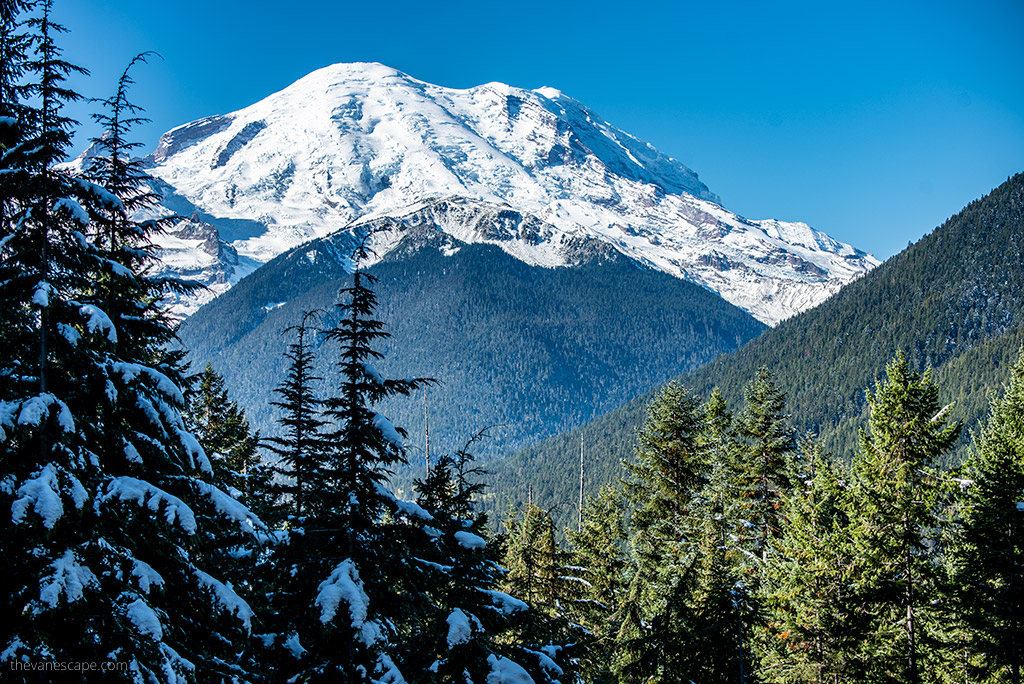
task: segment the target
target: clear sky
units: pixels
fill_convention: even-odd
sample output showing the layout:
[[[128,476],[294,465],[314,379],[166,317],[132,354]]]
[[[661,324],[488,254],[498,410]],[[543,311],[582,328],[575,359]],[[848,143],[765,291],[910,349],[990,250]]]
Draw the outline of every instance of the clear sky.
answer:
[[[523,88],[555,87],[586,104],[612,124],[647,141],[692,168],[729,209],[747,217],[801,220],[885,259],[1024,167],[1024,3],[1020,0],[779,2],[647,0],[564,2],[557,0],[347,2],[196,0],[55,0],[54,18],[68,26],[64,56],[92,70],[92,77],[76,84],[86,96],[105,97],[112,92],[118,75],[134,54],[151,49],[164,57],[138,68],[133,96],[154,122],[137,132],[149,151],[162,131],[201,117],[238,110],[329,63],[377,60],[427,82],[460,89],[496,80]]]

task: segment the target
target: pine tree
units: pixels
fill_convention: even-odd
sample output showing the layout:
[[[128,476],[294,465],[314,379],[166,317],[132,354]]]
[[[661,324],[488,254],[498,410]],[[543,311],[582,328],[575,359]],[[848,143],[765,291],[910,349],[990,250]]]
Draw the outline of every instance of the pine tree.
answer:
[[[275,495],[284,499],[290,526],[302,526],[306,515],[309,492],[319,481],[323,458],[327,445],[321,434],[325,421],[320,418],[321,403],[315,392],[315,387],[322,379],[313,372],[314,357],[308,338],[311,331],[310,319],[318,316],[319,312],[304,312],[300,323],[285,330],[296,334],[296,340],[289,345],[285,358],[290,362],[286,378],[275,391],[280,398],[271,404],[283,411],[279,423],[285,434],[264,439],[263,447],[281,459],[274,470],[284,481],[274,486]]]
[[[134,224],[127,215],[139,180],[113,174],[103,179],[114,191],[55,166],[64,158],[74,123],[62,114],[63,104],[78,97],[63,85],[68,74],[81,70],[61,59],[56,37],[64,29],[52,22],[47,1],[28,22],[34,54],[18,66],[29,81],[5,94],[32,98],[33,105],[7,103],[4,110],[16,112],[17,139],[4,151],[7,171],[0,182],[4,209],[2,268],[18,276],[4,285],[2,308],[10,313],[2,398],[2,504],[9,507],[12,523],[0,535],[3,551],[23,560],[10,573],[0,632],[5,658],[125,662],[136,679],[213,681],[238,674],[234,643],[242,643],[252,615],[248,605],[226,584],[207,572],[210,541],[232,527],[255,533],[250,513],[207,479],[212,473],[204,453],[182,422],[179,357],[161,350],[172,336],[157,302],[164,286],[145,276],[152,256],[143,246],[152,225]],[[109,220],[107,235],[135,234],[129,250],[111,250],[99,233]],[[125,151],[124,129],[109,130],[105,140]],[[18,71],[4,64],[5,75]]]
[[[743,523],[742,501],[734,484],[738,445],[731,414],[719,389],[715,388],[703,407],[704,421],[701,442],[710,464],[707,483],[703,491],[704,528],[701,537],[703,559],[699,567],[698,582],[703,606],[695,642],[710,661],[704,668],[709,681],[747,682],[752,660],[750,640],[753,606],[743,573],[748,560],[740,536],[749,528]]]
[[[627,551],[626,503],[624,494],[619,487],[607,485],[601,488],[597,497],[588,497],[584,506],[580,530],[566,529],[565,533],[571,547],[570,571],[581,586],[581,592],[566,605],[567,616],[573,622],[583,627],[587,636],[585,653],[581,669],[588,682],[614,682],[611,670],[615,638],[618,628],[615,617],[619,612],[625,599],[625,574],[628,566]]]
[[[847,576],[852,563],[851,549],[846,530],[848,524],[846,494],[841,463],[831,464],[825,459],[819,441],[808,435],[801,442],[802,472],[791,492],[782,496],[781,527],[774,560],[766,566],[762,596],[768,616],[768,639],[762,661],[762,676],[767,681],[781,682],[802,681],[820,684],[848,680],[845,656],[849,647],[846,637],[850,599],[847,589]]]
[[[211,460],[216,478],[230,488],[231,494],[259,515],[274,508],[269,494],[271,470],[262,463],[258,453],[259,433],[252,434],[245,411],[229,398],[222,378],[208,362],[199,377],[199,389],[190,399],[185,415],[186,426],[192,431]]]
[[[973,453],[966,467],[966,485],[960,506],[962,514],[950,554],[958,593],[958,607],[968,632],[967,645],[974,654],[984,654],[985,673],[995,680],[1019,684],[1024,655],[1024,502],[1024,437],[1024,354],[1023,350],[1012,369],[1010,382],[1003,396],[993,401],[988,422],[975,437]]]
[[[735,427],[740,444],[735,467],[738,488],[744,498],[745,520],[749,522],[749,551],[766,563],[773,544],[779,535],[779,508],[782,495],[788,490],[793,456],[795,452],[795,431],[789,424],[785,409],[785,395],[775,383],[773,375],[768,369],[762,367],[744,391],[746,406],[736,418]]]
[[[570,555],[557,544],[555,525],[550,513],[530,502],[519,511],[511,509],[501,525],[506,530],[502,565],[506,570],[502,585],[503,591],[528,607],[518,618],[505,638],[520,655],[514,661],[526,666],[535,675],[543,675],[542,681],[554,681],[560,676],[558,662],[565,664],[571,655],[564,645],[579,643],[581,636],[567,619],[565,607],[575,598],[579,589],[568,566]],[[533,661],[528,663],[523,656]]]
[[[352,285],[341,290],[340,320],[323,335],[339,346],[339,380],[333,395],[323,401],[324,417],[332,421],[334,429],[325,436],[330,448],[321,454],[317,482],[311,483],[304,501],[303,527],[292,530],[286,543],[278,548],[274,562],[279,570],[274,586],[285,596],[293,596],[297,604],[268,638],[292,656],[281,664],[277,675],[307,681],[333,681],[362,682],[399,677],[400,648],[394,640],[406,624],[422,619],[427,600],[415,592],[410,551],[427,533],[422,526],[433,518],[418,505],[396,499],[386,486],[391,467],[405,461],[404,433],[371,406],[390,396],[404,395],[432,381],[425,379],[386,380],[371,364],[383,357],[373,346],[388,336],[383,323],[374,317],[377,301],[371,287],[375,279],[359,267],[369,257],[365,237],[353,257],[355,268]]]
[[[486,517],[474,511],[473,498],[484,486],[476,478],[484,472],[473,464],[472,445],[486,435],[486,429],[479,432],[453,455],[443,455],[434,463],[425,479],[417,482],[418,502],[432,514],[429,544],[414,557],[417,571],[416,585],[430,598],[431,608],[406,640],[403,670],[410,681],[437,682],[467,681],[486,682],[499,662],[506,668],[518,667],[526,671],[534,682],[552,682],[566,674],[561,649],[546,644],[539,646],[523,642],[517,637],[531,620],[531,608],[525,603],[497,589],[504,572],[497,562],[497,545],[486,530]]]
[[[705,612],[707,595],[699,580],[705,565],[714,562],[719,534],[716,526],[707,524],[711,516],[708,499],[703,496],[711,468],[708,458],[708,442],[703,436],[705,415],[696,399],[680,386],[672,383],[664,387],[649,407],[647,419],[638,434],[637,462],[624,464],[630,477],[624,485],[634,507],[629,538],[634,562],[626,606],[621,612],[617,648],[621,651],[614,669],[622,681],[672,682],[706,678],[699,632],[692,627],[697,616]]]
[[[936,563],[938,516],[937,505],[943,484],[933,465],[955,442],[960,425],[945,421],[946,408],[940,409],[937,390],[928,370],[922,375],[912,370],[902,352],[886,367],[887,379],[867,395],[870,410],[869,431],[861,431],[861,446],[852,464],[853,478],[850,507],[851,532],[856,562],[854,578],[855,600],[866,606],[866,624],[851,623],[847,626],[859,636],[858,654],[861,671],[856,673],[858,681],[884,681],[921,682],[934,663],[934,645],[931,640],[941,587]]]

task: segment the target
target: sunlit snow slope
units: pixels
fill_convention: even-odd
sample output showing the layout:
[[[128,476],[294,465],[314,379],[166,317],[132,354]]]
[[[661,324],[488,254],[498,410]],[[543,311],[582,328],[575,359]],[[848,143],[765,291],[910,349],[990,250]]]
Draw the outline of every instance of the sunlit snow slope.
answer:
[[[493,231],[447,219],[437,227],[464,241],[491,242],[530,265],[557,266],[569,263],[563,245],[594,236],[642,264],[700,284],[770,325],[819,303],[844,284],[879,263],[873,257],[800,223],[747,220],[724,209],[693,171],[648,144],[613,127],[577,101],[553,89],[522,90],[494,82],[462,91],[430,85],[378,63],[338,64],[314,72],[281,91],[235,113],[195,121],[167,132],[149,159],[168,208],[212,224],[241,257],[262,262],[309,239],[381,217],[407,215],[440,200],[481,202],[516,212],[545,227],[544,231]]]

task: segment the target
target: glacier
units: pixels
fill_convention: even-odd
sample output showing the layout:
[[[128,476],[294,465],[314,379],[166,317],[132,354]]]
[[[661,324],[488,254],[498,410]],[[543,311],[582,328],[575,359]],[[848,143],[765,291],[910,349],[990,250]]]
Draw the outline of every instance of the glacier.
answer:
[[[643,141],[612,126],[581,103],[553,88],[522,89],[495,82],[463,90],[428,84],[377,62],[325,66],[245,109],[185,124],[165,133],[146,163],[168,211],[192,216],[190,224],[159,240],[172,272],[196,277],[214,287],[196,299],[171,302],[180,315],[186,315],[265,261],[308,240],[391,217],[409,216],[439,203],[497,217],[506,209],[539,228],[509,237],[475,223],[459,222],[451,210],[436,227],[464,242],[491,242],[524,262],[549,268],[572,264],[565,246],[596,238],[636,262],[705,287],[770,325],[816,305],[879,262],[876,258],[803,223],[747,219],[728,211],[692,170]],[[380,257],[399,241],[391,235],[372,245]]]

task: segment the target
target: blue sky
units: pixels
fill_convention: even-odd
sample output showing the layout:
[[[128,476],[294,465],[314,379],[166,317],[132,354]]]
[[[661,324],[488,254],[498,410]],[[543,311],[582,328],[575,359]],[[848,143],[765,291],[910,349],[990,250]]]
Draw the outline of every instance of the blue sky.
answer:
[[[91,77],[76,84],[87,97],[107,97],[123,67],[136,53],[151,49],[163,55],[137,70],[134,97],[154,122],[137,132],[149,150],[163,131],[196,118],[236,110],[284,87],[314,69],[336,62],[379,61],[427,82],[460,89],[496,80],[525,88],[553,86],[588,105],[610,123],[648,141],[696,171],[727,207],[747,217],[801,220],[885,259],[1024,167],[1024,4],[1018,0],[844,2],[571,2],[528,0],[512,3],[398,1],[380,3],[195,0],[56,0],[55,18],[66,25],[65,57],[92,70]],[[75,113],[87,119],[88,107]]]

